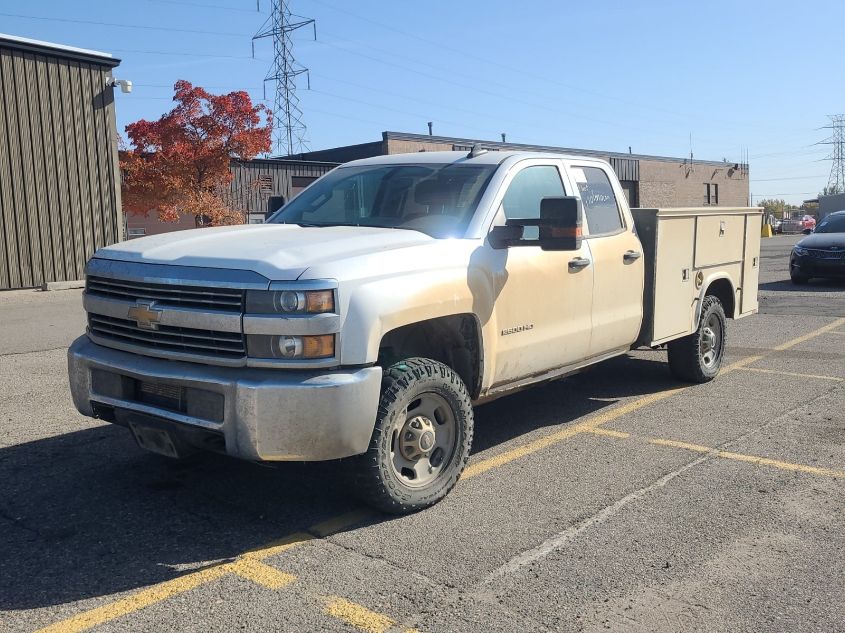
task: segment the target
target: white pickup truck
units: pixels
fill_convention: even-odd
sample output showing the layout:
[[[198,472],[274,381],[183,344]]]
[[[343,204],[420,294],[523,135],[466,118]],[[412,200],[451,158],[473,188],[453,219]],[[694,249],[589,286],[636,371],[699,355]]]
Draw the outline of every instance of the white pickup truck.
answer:
[[[341,460],[337,467],[349,469],[352,489],[370,503],[388,512],[410,512],[438,502],[455,485],[468,459],[473,433],[473,405],[540,382],[560,378],[640,346],[668,345],[669,368],[679,379],[701,383],[717,376],[725,348],[726,320],[756,313],[761,212],[760,208],[631,209],[608,162],[579,156],[475,150],[469,153],[439,152],[386,156],[347,163],[315,182],[262,225],[211,228],[149,237],[102,248],[88,263],[84,301],[89,329],[69,349],[69,375],[75,405],[82,413],[129,427],[140,446],[175,458],[195,449],[215,450],[249,460]]]

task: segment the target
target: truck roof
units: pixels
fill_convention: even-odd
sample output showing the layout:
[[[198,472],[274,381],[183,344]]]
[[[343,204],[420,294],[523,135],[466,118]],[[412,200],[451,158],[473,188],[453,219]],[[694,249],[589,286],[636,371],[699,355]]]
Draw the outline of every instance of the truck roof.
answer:
[[[344,166],[353,166],[420,163],[435,163],[440,164],[466,162],[474,164],[499,164],[509,158],[514,157],[527,159],[532,158],[547,158],[552,157],[558,159],[562,158],[595,161],[600,159],[589,156],[582,156],[548,152],[522,151],[495,151],[491,150],[472,158],[468,158],[468,152],[462,151],[422,152],[384,155],[347,162]]]

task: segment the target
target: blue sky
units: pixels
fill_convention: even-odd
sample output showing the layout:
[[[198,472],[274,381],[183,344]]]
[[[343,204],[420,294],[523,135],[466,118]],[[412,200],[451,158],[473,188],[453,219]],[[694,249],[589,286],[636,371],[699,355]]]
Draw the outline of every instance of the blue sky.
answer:
[[[427,133],[426,121],[433,121],[435,134],[490,139],[505,131],[509,141],[642,153],[687,157],[691,146],[696,159],[739,161],[744,147],[750,154],[753,198],[777,196],[794,203],[813,196],[827,184],[829,147],[813,144],[826,138],[826,115],[845,112],[845,84],[840,76],[845,2],[804,1],[660,2],[655,0],[575,2],[560,0],[439,0],[395,1],[291,0],[292,12],[317,19],[317,42],[307,29],[295,35],[296,58],[311,69],[311,92],[302,79],[299,93],[311,149],[378,140],[383,129]],[[217,93],[244,88],[259,100],[272,51],[269,40],[258,43],[252,60],[251,37],[266,19],[270,0],[239,0],[114,0],[21,2],[0,0],[0,32],[110,52],[123,61],[114,74],[135,82],[132,95],[116,94],[118,129],[139,118],[155,119],[169,109],[173,82],[183,78]]]

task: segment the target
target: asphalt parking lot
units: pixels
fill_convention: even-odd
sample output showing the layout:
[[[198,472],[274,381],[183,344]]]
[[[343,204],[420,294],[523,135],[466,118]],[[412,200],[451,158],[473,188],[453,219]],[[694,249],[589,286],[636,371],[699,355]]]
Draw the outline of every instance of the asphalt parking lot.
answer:
[[[729,356],[721,377],[705,386],[685,386],[671,379],[663,351],[638,351],[574,377],[478,407],[475,448],[466,474],[444,503],[401,519],[373,513],[351,501],[331,464],[292,464],[271,468],[210,455],[186,464],[172,463],[137,449],[127,431],[76,414],[66,384],[65,351],[84,326],[79,292],[0,292],[0,631],[226,631],[235,629],[294,631],[845,631],[845,284],[815,281],[801,288],[788,282],[787,255],[796,237],[780,236],[763,241],[760,315],[729,324]]]

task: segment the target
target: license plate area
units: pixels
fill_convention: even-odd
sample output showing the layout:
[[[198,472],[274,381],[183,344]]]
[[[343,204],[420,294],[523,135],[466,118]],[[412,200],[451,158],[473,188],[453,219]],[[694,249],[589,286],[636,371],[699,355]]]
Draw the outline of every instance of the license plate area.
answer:
[[[133,422],[129,422],[129,427],[136,441],[140,447],[152,452],[174,458],[179,458],[179,453],[171,436],[166,430],[138,424]]]

